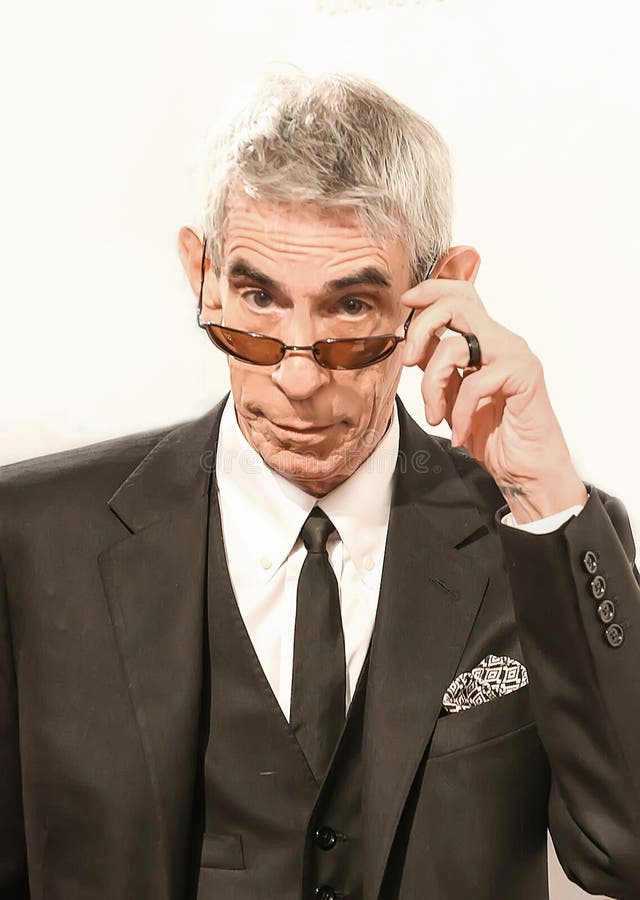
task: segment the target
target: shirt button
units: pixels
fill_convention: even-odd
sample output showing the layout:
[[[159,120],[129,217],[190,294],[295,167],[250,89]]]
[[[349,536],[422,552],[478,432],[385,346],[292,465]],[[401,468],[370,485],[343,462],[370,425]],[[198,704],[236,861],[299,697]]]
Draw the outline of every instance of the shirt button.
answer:
[[[327,851],[332,849],[337,844],[337,836],[335,831],[331,828],[327,826],[322,826],[316,830],[314,837],[315,837],[316,843],[320,848]]]
[[[611,600],[605,599],[599,605],[597,611],[599,618],[604,624],[608,624],[612,622],[615,616],[615,605]]]
[[[596,554],[591,550],[587,550],[583,558],[583,564],[586,571],[590,574],[594,575],[597,571],[598,566]]]
[[[618,623],[612,623],[605,631],[605,637],[611,647],[616,648],[622,644],[624,640],[624,630]]]
[[[260,563],[263,569],[266,570],[270,569],[272,565],[271,561],[267,556],[263,555],[260,559]]]
[[[375,565],[374,561],[370,556],[366,556],[363,561],[364,568],[368,571],[372,571]]]
[[[603,598],[605,594],[606,588],[606,581],[602,575],[596,575],[591,582],[591,590],[593,595],[595,599],[599,600]]]

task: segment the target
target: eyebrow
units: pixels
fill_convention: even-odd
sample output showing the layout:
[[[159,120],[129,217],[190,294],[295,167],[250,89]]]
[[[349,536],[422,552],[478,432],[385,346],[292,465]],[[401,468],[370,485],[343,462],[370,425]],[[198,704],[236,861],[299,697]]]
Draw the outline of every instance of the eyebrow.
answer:
[[[374,266],[366,266],[352,274],[326,282],[320,292],[326,294],[335,292],[354,286],[367,285],[387,288],[391,287],[391,281],[387,273],[383,270]],[[288,297],[288,292],[284,286],[252,265],[241,257],[232,262],[227,271],[227,279],[232,280],[245,278],[259,285],[272,292],[277,292]]]
[[[327,292],[332,292],[341,290],[345,288],[360,285],[370,285],[382,287],[391,287],[391,281],[389,277],[383,270],[373,266],[367,266],[354,273],[326,283],[323,288]]]
[[[240,258],[234,261],[227,269],[227,279],[234,280],[245,278],[266,288],[274,292],[278,291],[284,293],[283,286],[273,279],[253,266],[244,259]]]

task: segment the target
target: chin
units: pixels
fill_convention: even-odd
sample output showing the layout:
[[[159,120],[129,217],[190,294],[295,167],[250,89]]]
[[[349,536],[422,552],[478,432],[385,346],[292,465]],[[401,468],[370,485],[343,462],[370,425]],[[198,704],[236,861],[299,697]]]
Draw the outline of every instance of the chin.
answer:
[[[298,449],[269,447],[267,452],[262,454],[265,463],[283,477],[293,482],[303,490],[316,496],[322,496],[346,480],[359,465],[360,460],[356,460],[346,447],[338,448],[334,445],[325,456],[307,447]]]

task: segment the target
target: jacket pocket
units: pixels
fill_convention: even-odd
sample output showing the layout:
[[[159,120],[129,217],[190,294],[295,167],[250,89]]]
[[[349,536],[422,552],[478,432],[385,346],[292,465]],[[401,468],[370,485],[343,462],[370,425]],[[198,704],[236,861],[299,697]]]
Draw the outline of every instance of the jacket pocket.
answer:
[[[461,749],[506,735],[534,722],[530,706],[529,684],[510,693],[462,711],[445,715],[438,718],[433,734],[429,755],[431,758],[447,754]]]
[[[234,834],[205,833],[203,837],[201,860],[201,867],[208,868],[235,869],[245,869],[242,839],[240,835]]]

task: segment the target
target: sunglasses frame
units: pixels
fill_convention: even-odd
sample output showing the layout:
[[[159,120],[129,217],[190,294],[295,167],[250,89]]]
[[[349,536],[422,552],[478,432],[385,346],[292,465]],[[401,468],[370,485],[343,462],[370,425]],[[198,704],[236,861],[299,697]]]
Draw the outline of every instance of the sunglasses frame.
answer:
[[[373,335],[361,338],[327,338],[316,341],[311,345],[288,345],[279,339],[265,334],[224,326],[214,322],[203,321],[201,317],[203,297],[207,238],[203,242],[203,249],[201,263],[201,278],[197,314],[197,325],[204,330],[209,338],[216,347],[234,358],[252,365],[265,366],[277,365],[282,361],[289,350],[302,351],[306,350],[311,351],[317,364],[324,368],[332,370],[353,370],[368,367],[384,360],[394,352],[398,344],[406,340],[409,326],[416,308],[412,309],[404,323],[402,336],[391,334]],[[348,366],[329,366],[318,358],[322,346],[382,339],[392,340],[392,344],[381,354],[372,360],[360,365]],[[265,339],[280,346],[280,357],[274,362],[263,363],[254,361],[235,353],[225,346],[217,339],[213,328],[223,329],[230,332],[260,339]],[[434,266],[435,261],[426,273],[425,280],[429,277]]]

